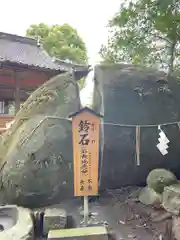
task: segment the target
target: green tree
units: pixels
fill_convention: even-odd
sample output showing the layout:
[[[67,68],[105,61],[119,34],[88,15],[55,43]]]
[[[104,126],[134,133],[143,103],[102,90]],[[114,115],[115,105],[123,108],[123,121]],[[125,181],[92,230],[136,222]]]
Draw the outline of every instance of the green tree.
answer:
[[[137,64],[142,64],[148,66],[154,66],[152,67],[167,69],[170,74],[173,70],[180,69],[180,0],[137,0],[135,1],[131,0],[128,4],[124,3],[120,8],[120,9],[110,21],[108,26],[109,30],[109,37],[107,45],[102,46],[100,50],[100,54],[103,60],[107,62],[129,62]]]
[[[87,50],[85,44],[82,39],[78,34],[77,30],[67,24],[49,26],[43,23],[41,23],[36,25],[36,24],[32,25],[27,29],[26,34],[28,36],[33,37],[40,40],[44,48],[48,53],[50,56],[62,59],[63,60],[69,60],[75,63],[82,64],[87,63],[88,58],[87,55]]]

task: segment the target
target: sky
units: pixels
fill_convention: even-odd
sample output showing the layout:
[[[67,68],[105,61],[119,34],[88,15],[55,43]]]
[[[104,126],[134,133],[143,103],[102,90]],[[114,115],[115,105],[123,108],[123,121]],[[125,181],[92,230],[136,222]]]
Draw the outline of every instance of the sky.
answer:
[[[101,44],[105,43],[107,42],[108,32],[106,27],[109,19],[118,11],[122,0],[52,0],[9,0],[1,1],[0,28],[0,31],[24,36],[28,27],[32,24],[44,23],[49,25],[58,24],[60,25],[66,23],[70,24],[72,27],[76,28],[79,34],[85,42],[88,52],[89,60],[90,64],[95,65],[100,59],[98,54]],[[82,97],[88,99],[87,95],[90,94],[90,88],[92,91],[92,81],[88,81],[88,83],[85,89],[82,93]],[[88,78],[92,78],[92,74],[90,74]]]
[[[32,0],[5,0],[1,2],[0,27],[0,31],[5,32],[11,33],[19,35],[25,35],[26,29],[32,24],[37,24],[41,22],[51,25],[54,24],[62,24],[67,23],[76,28],[78,32],[85,42],[88,50],[88,54],[90,58],[90,62],[91,64],[98,61],[98,52],[102,43],[105,43],[107,39],[107,30],[106,26],[108,21],[114,14],[119,8],[120,4],[122,0],[90,0],[92,1],[84,0]]]

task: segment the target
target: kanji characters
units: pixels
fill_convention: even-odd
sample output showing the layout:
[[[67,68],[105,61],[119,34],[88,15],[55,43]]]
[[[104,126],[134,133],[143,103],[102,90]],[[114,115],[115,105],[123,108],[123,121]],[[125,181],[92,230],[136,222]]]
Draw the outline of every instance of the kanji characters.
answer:
[[[90,123],[86,120],[83,121],[82,119],[79,124],[79,132],[86,131],[84,132],[88,132],[90,125]]]
[[[86,137],[88,137],[88,134],[80,134],[80,139],[79,144],[82,145],[88,145],[90,140]]]

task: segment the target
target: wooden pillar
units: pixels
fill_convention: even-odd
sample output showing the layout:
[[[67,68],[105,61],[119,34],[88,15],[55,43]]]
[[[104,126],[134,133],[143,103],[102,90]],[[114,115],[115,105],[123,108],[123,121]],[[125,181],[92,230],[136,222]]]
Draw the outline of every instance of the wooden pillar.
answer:
[[[14,98],[15,102],[15,114],[17,114],[18,110],[19,112],[20,106],[20,83],[17,72],[15,69],[14,73],[15,87],[15,100]]]
[[[6,100],[4,102],[4,114],[8,114],[9,112],[9,102],[10,101]]]

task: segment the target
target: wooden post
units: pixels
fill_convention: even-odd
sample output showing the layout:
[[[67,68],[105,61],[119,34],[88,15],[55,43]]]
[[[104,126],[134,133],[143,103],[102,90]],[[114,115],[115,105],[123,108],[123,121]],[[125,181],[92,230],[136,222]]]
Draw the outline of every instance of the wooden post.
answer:
[[[92,110],[86,107],[75,113],[71,115],[72,119],[72,133],[73,137],[74,167],[74,196],[84,196],[84,225],[87,226],[88,224],[89,211],[88,208],[88,196],[94,196],[98,195],[98,175],[99,153],[99,141],[100,119],[101,115],[97,114]]]
[[[14,73],[15,87],[15,115],[16,115],[20,108],[20,83],[17,75],[17,71],[15,70],[14,69]]]
[[[88,226],[89,211],[88,200],[88,196],[84,196],[84,225],[87,226]]]

